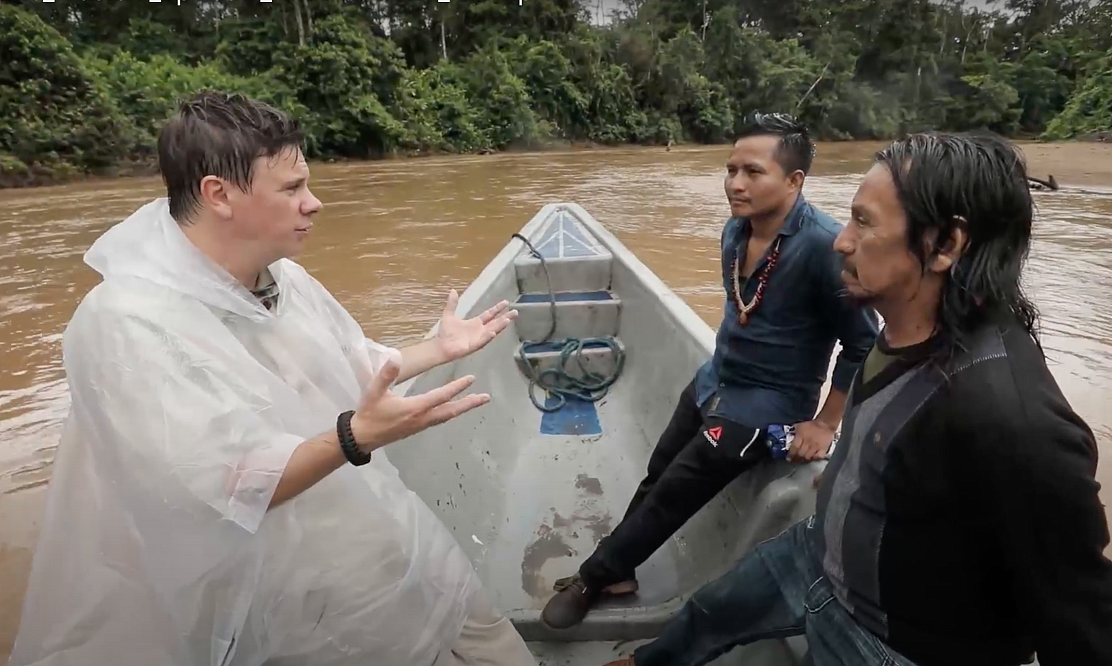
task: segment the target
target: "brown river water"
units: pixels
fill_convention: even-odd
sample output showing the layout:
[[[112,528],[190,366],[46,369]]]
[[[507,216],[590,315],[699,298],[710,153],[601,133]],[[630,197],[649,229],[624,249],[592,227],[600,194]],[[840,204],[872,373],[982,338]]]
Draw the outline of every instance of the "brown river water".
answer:
[[[392,344],[417,339],[436,322],[449,288],[463,289],[545,202],[577,201],[605,225],[715,328],[722,308],[717,244],[728,209],[721,187],[728,147],[674,148],[637,148],[313,165],[311,188],[324,203],[302,262],[349,308],[370,336]],[[68,402],[60,348],[61,335],[77,303],[99,277],[81,261],[83,253],[98,235],[162,192],[157,177],[92,182],[37,189],[0,191],[0,663],[6,663],[16,629],[55,448]],[[1042,315],[1042,331],[1054,374],[1076,410],[1088,421],[1100,440],[1104,503],[1112,506],[1112,244],[1112,147],[1099,144],[1024,145],[1033,176],[1055,175],[1064,190],[1036,194],[1039,215],[1027,282]],[[859,179],[880,143],[819,144],[815,168],[804,189],[808,199],[844,221]]]

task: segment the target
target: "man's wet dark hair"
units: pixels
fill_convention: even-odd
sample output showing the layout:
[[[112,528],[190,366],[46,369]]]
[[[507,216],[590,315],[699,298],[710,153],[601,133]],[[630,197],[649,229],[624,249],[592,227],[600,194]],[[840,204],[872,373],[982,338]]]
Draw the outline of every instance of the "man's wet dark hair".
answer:
[[[754,136],[776,136],[780,139],[775,158],[788,176],[796,170],[802,171],[805,175],[809,174],[815,152],[815,148],[806,127],[791,115],[779,113],[764,113],[756,112],[743,126],[736,136],[735,141]]]
[[[181,224],[190,224],[200,205],[200,180],[209,174],[228,180],[245,192],[250,191],[255,160],[260,157],[272,157],[287,149],[304,146],[304,136],[297,122],[278,109],[240,94],[203,91],[183,101],[174,117],[170,119],[159,134],[157,147],[160,171],[167,189],[170,213]]]
[[[923,238],[949,238],[957,224],[966,227],[967,243],[958,262],[952,268],[944,284],[937,314],[939,333],[938,361],[951,360],[957,350],[967,348],[970,335],[991,311],[1009,310],[1038,344],[1037,309],[1024,293],[1020,277],[1027,259],[1032,231],[1034,207],[1027,180],[1026,166],[1022,155],[1010,141],[991,135],[924,133],[905,137],[876,154],[876,159],[890,171],[907,220],[907,246],[927,271],[926,264],[939,251],[932,246],[928,254]]]

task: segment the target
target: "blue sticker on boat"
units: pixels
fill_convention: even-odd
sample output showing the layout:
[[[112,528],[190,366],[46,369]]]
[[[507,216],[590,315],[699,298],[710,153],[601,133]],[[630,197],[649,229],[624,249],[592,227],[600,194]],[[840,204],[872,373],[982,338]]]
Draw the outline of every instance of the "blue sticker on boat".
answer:
[[[567,435],[580,436],[601,435],[602,431],[595,402],[568,397],[563,407],[556,411],[543,413],[540,428],[541,434],[550,435]],[[556,405],[558,401],[550,396],[546,396],[545,408],[550,408]]]

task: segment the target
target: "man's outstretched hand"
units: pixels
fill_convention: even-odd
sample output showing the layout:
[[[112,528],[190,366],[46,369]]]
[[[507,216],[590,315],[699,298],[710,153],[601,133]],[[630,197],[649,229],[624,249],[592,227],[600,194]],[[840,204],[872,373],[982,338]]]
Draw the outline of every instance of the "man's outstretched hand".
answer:
[[[456,313],[459,297],[455,289],[450,291],[438,330],[437,337],[442,352],[448,361],[458,360],[484,347],[506,328],[518,314],[516,310],[507,310],[510,302],[502,301],[477,316],[469,319],[463,319]]]
[[[370,452],[386,445],[457,417],[490,401],[489,394],[472,394],[453,400],[458,395],[471,386],[474,381],[474,376],[466,376],[455,380],[443,386],[415,396],[399,396],[388,389],[397,378],[400,368],[396,361],[390,359],[369,383],[351,420],[352,433],[358,446],[366,452]]]

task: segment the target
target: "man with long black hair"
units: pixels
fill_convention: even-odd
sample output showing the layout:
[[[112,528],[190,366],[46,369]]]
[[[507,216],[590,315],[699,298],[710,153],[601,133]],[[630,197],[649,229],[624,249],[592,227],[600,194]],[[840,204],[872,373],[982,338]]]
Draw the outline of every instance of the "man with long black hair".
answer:
[[[635,492],[622,521],[581,566],[576,574],[556,582],[558,594],[549,601],[541,617],[548,626],[564,629],[580,622],[603,593],[628,593],[637,589],[635,570],[711,499],[741,474],[770,457],[766,434],[769,425],[794,425],[796,437],[787,457],[801,462],[826,457],[840,419],[849,382],[873,344],[878,330],[875,312],[846,298],[840,278],[841,261],[831,246],[842,225],[806,201],[801,191],[815,151],[805,127],[785,114],[758,114],[741,132],[727,160],[723,187],[732,211],[721,236],[721,261],[725,306],[714,352],[684,391],[649,460],[646,475]],[[831,389],[820,410],[819,399],[835,344],[839,339],[843,347],[832,374]]]
[[[1091,429],[1073,412],[1047,367],[1036,331],[1036,312],[1020,285],[1031,236],[1033,208],[1022,157],[1009,142],[991,137],[918,134],[894,143],[879,154],[852,202],[851,219],[834,244],[845,259],[843,278],[848,294],[877,308],[886,325],[851,387],[839,442],[821,482],[816,514],[760,546],[729,573],[698,591],[656,640],[616,664],[698,666],[737,646],[765,638],[806,635],[814,665],[1011,666],[1030,662],[1036,654],[1041,666],[1112,665],[1112,563],[1102,554],[1110,539],[1096,480],[1097,448]]]

